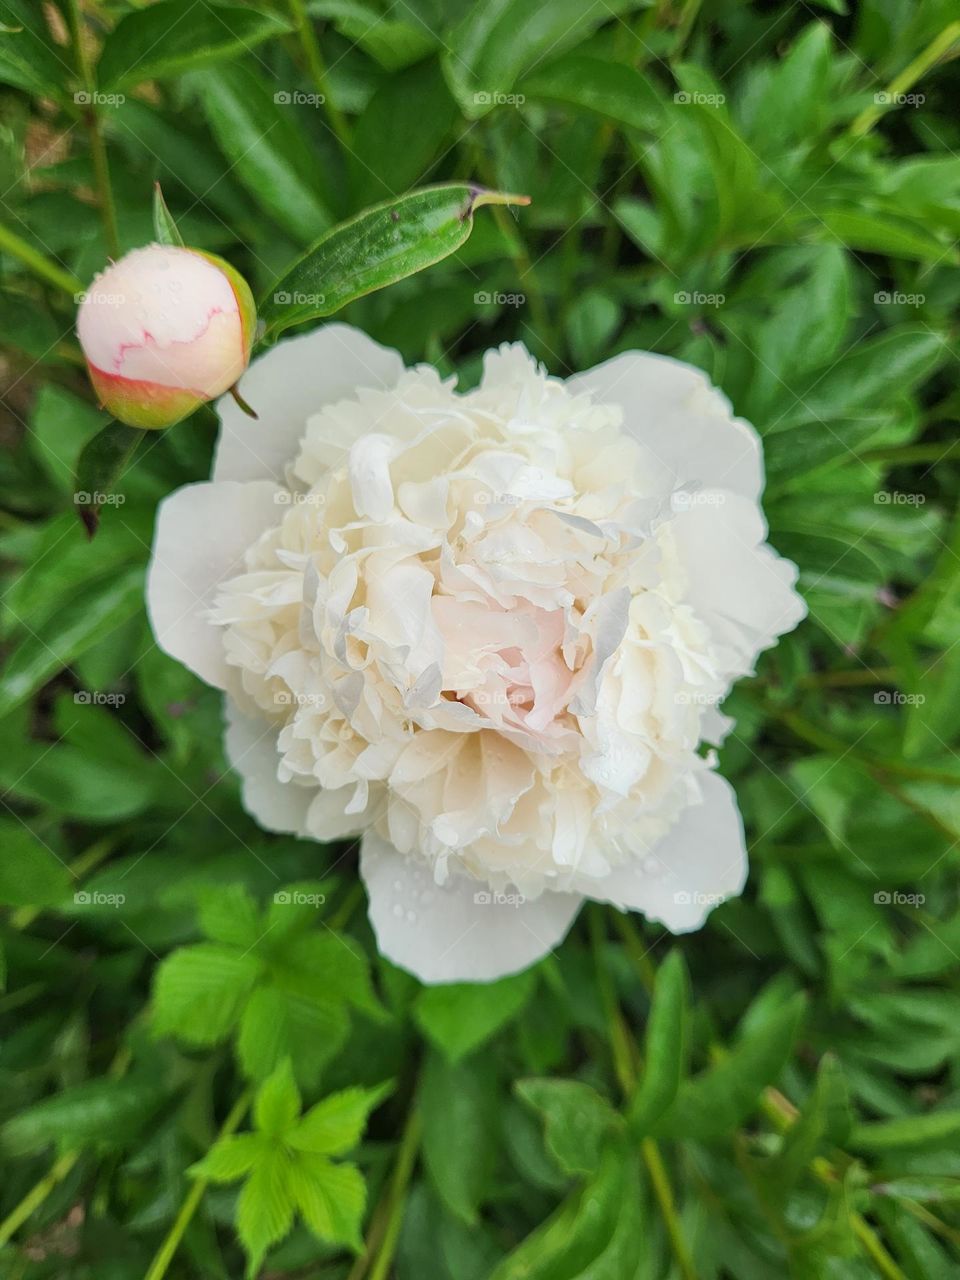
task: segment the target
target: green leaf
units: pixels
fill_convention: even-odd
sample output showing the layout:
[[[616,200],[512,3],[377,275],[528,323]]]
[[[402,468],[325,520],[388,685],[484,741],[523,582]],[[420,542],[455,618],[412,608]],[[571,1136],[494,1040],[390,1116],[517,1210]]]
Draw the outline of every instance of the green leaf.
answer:
[[[127,14],[108,35],[104,43],[98,66],[99,88],[106,90],[172,77],[199,65],[249,52],[262,41],[285,34],[292,28],[289,22],[270,13],[233,5],[205,3],[197,5],[191,0],[160,0],[144,8]]]
[[[155,236],[159,244],[171,246],[183,246],[184,242],[164,198],[160,184],[156,182],[154,188],[153,212]]]
[[[295,1208],[291,1184],[289,1160],[282,1151],[267,1149],[261,1154],[239,1196],[236,1217],[238,1234],[248,1257],[247,1278],[251,1280],[257,1275],[267,1250],[286,1236],[292,1226]]]
[[[860,343],[845,359],[813,372],[782,391],[772,410],[777,430],[785,430],[799,424],[820,420],[831,422],[848,415],[855,419],[869,406],[894,395],[901,395],[930,375],[949,356],[949,347],[942,336],[928,328],[902,326]]]
[[[298,1151],[326,1155],[341,1155],[354,1148],[362,1136],[369,1113],[378,1106],[392,1090],[392,1084],[385,1084],[373,1089],[353,1087],[327,1097],[306,1112],[297,1126],[285,1136],[286,1145]]]
[[[153,996],[153,1025],[157,1033],[175,1036],[187,1043],[199,1046],[212,1046],[223,1040],[239,1019],[242,1010],[261,972],[261,964],[256,958],[233,949],[213,944],[200,944],[175,951],[161,962],[155,973]]]
[[[374,207],[329,231],[280,279],[258,309],[269,339],[274,339],[287,327],[336,312],[350,301],[412,275],[450,255],[469,239],[475,210],[484,205],[526,204],[528,197],[503,194],[460,182],[422,189]]]
[[[594,1177],[575,1192],[494,1269],[488,1280],[618,1280],[636,1274],[646,1239],[642,1194],[635,1158],[615,1143],[604,1148],[602,1162]]]
[[[622,1118],[603,1097],[588,1085],[576,1080],[532,1079],[518,1081],[515,1086],[516,1093],[543,1118],[545,1125],[545,1142],[548,1150],[563,1171],[570,1174],[592,1174],[599,1168],[603,1151],[611,1133],[623,1128]]]
[[[580,54],[570,54],[544,68],[538,68],[521,82],[519,89],[526,98],[540,98],[596,113],[621,125],[638,130],[651,130],[663,124],[664,108],[646,77],[632,66]]]
[[[55,618],[36,633],[26,636],[9,656],[0,680],[0,718],[16,708],[63,668],[76,659],[94,644],[103,640],[143,607],[143,570],[139,567],[118,574],[105,583],[98,582],[68,598]]]
[[[509,95],[521,73],[550,55],[557,56],[581,42],[592,31],[610,19],[646,7],[646,0],[555,0],[547,7],[527,0],[478,0],[450,33],[442,63],[451,89],[468,119],[476,119],[500,105],[517,105],[511,102],[504,104],[502,95]]]
[[[70,73],[69,61],[52,44],[45,28],[43,13],[29,0],[4,0],[0,5],[0,22],[4,28],[0,32],[0,82],[42,97],[49,97],[61,102],[69,97],[64,91],[64,83]]]
[[[469,1224],[477,1222],[480,1203],[489,1192],[496,1148],[496,1095],[488,1067],[481,1057],[452,1066],[436,1052],[430,1054],[424,1069],[421,1094],[423,1125],[423,1152],[427,1168],[437,1194],[452,1212]]]
[[[163,1091],[156,1085],[132,1078],[121,1080],[101,1078],[84,1082],[22,1110],[0,1130],[0,1141],[11,1155],[37,1152],[55,1141],[64,1149],[100,1146],[111,1149],[132,1147],[163,1101]]]
[[[0,862],[0,903],[7,906],[42,906],[62,902],[69,893],[72,881],[64,863],[50,848],[46,847],[30,829],[15,818],[2,818],[0,822],[0,846],[4,850]]]
[[[117,505],[117,488],[121,479],[132,464],[138,448],[148,435],[146,431],[133,428],[114,420],[86,443],[79,455],[75,480],[74,504],[90,538],[95,535],[105,504]]]
[[[260,1135],[249,1133],[229,1136],[217,1141],[203,1159],[189,1167],[188,1172],[192,1177],[216,1183],[229,1183],[249,1173],[263,1154],[270,1149]]]
[[[949,1142],[951,1146],[955,1145],[960,1129],[960,1110],[944,1109],[923,1114],[899,1116],[893,1119],[862,1124],[855,1127],[850,1135],[849,1142],[854,1149],[881,1153],[901,1148],[918,1147]]]
[[[286,1057],[292,1061],[297,1078],[306,1086],[315,1084],[321,1070],[336,1054],[346,1039],[349,1029],[349,1020],[341,1001],[322,992],[309,996],[285,991],[272,984],[260,987],[252,995],[243,1011],[237,1043],[237,1054],[244,1073],[252,1080],[264,1080]]]
[[[290,107],[279,100],[272,83],[268,83],[250,67],[239,63],[198,74],[191,80],[199,91],[210,127],[233,172],[265,212],[298,243],[310,243],[330,225],[331,219],[319,180],[317,158],[296,126]]]
[[[276,1069],[257,1092],[254,1104],[254,1118],[257,1128],[271,1137],[281,1137],[294,1126],[300,1114],[301,1100],[289,1059],[285,1059]]]
[[[387,71],[400,70],[419,61],[439,44],[439,37],[411,6],[386,11],[352,0],[308,0],[308,12],[318,17],[330,19],[339,32],[366,52]]]
[[[630,1104],[629,1115],[631,1130],[638,1135],[647,1133],[673,1102],[680,1087],[686,1068],[689,1012],[688,978],[682,954],[676,950],[671,952],[658,970],[645,1039],[644,1063],[637,1090]]]
[[[821,1061],[818,1071],[816,1086],[798,1118],[784,1136],[781,1151],[765,1169],[763,1175],[774,1194],[784,1195],[795,1186],[815,1156],[826,1146],[840,1145],[846,1140],[850,1126],[849,1100],[845,1078],[837,1057],[827,1054]]]
[[[54,384],[47,384],[40,388],[30,419],[32,429],[30,439],[33,450],[63,494],[73,494],[80,486],[76,481],[77,467],[83,451],[97,438],[97,434],[113,426],[107,417],[90,403]],[[130,427],[122,430],[136,435]]]
[[[714,1066],[681,1086],[673,1105],[653,1128],[655,1134],[673,1138],[718,1139],[732,1132],[755,1108],[762,1089],[778,1078],[790,1056],[805,1007],[805,997],[800,992],[781,1005],[754,1027]]]
[[[320,1156],[303,1155],[293,1164],[290,1179],[291,1191],[306,1225],[322,1242],[345,1245],[359,1253],[363,1246],[360,1232],[366,1201],[366,1187],[359,1169],[351,1163],[334,1163]]]
[[[257,904],[244,884],[235,883],[222,886],[206,888],[200,894],[199,920],[205,934],[214,941],[239,948],[244,951],[252,950],[266,931],[261,921]]]
[[[531,997],[536,983],[536,972],[529,970],[488,984],[456,983],[427,987],[420,993],[414,1008],[415,1019],[430,1040],[443,1051],[451,1062],[455,1062],[477,1049],[517,1015]]]

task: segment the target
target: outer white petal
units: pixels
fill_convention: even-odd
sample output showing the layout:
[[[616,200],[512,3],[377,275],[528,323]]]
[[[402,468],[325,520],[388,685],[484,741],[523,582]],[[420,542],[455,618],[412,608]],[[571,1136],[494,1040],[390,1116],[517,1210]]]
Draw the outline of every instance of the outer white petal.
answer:
[[[794,589],[798,571],[793,562],[780,557],[765,542],[767,526],[757,505],[737,495],[717,493],[720,502],[697,504],[675,514],[668,529],[686,580],[685,597],[709,625],[726,671],[733,677],[751,672],[758,653],[772,645],[778,636],[793,630],[806,614],[806,604]]]
[[[369,894],[369,914],[381,953],[428,984],[462,981],[491,981],[526,968],[559,944],[573,920],[583,899],[578,894],[545,892],[539,898],[517,905],[475,901],[476,895],[485,893],[485,886],[463,876],[451,877],[445,886],[436,885],[430,870],[406,858],[371,830],[363,838],[360,868]]]
[[[597,403],[615,403],[623,409],[625,429],[650,450],[675,477],[674,487],[690,484],[703,484],[732,490],[755,499],[762,491],[763,475],[759,438],[747,422],[733,418],[729,402],[710,382],[704,371],[672,358],[645,352],[625,352],[567,381],[568,389],[576,394],[591,393]]]
[[[147,586],[147,610],[159,646],[216,688],[226,688],[228,675],[221,629],[211,624],[206,616],[219,584],[242,569],[244,553],[266,529],[278,523],[285,509],[276,503],[277,486],[267,480],[250,483],[198,483],[185,486],[165,497],[158,509]]]
[[[249,480],[269,478],[284,484],[286,467],[295,460],[308,417],[328,405],[355,394],[358,388],[391,388],[403,373],[403,361],[397,352],[381,346],[354,327],[333,322],[301,336],[284,340],[252,363],[242,381],[242,396],[258,414],[257,421],[244,414],[228,395],[216,404],[222,425],[215,456],[213,480]]]
[[[247,811],[264,829],[274,832],[303,834],[308,810],[317,793],[315,789],[278,781],[277,772],[280,759],[277,748],[277,730],[263,721],[245,717],[228,695],[224,704],[226,727],[224,743],[228,760],[241,776],[243,804]]]
[[[637,850],[635,863],[614,869],[607,878],[594,882],[589,891],[591,897],[627,909],[641,911],[649,920],[661,922],[675,934],[700,929],[710,911],[725,898],[741,893],[747,874],[747,855],[742,821],[732,786],[718,774],[708,771],[701,776],[703,801],[684,810],[672,830],[648,852]]]

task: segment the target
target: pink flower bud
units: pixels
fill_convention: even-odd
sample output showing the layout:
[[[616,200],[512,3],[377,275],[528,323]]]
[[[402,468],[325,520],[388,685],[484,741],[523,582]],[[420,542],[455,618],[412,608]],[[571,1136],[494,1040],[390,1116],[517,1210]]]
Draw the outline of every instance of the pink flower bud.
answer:
[[[219,257],[192,249],[156,244],[133,250],[97,277],[80,302],[77,331],[92,383],[102,405],[120,421],[139,428],[169,427],[234,385],[248,364],[257,315],[250,289],[240,274]]]

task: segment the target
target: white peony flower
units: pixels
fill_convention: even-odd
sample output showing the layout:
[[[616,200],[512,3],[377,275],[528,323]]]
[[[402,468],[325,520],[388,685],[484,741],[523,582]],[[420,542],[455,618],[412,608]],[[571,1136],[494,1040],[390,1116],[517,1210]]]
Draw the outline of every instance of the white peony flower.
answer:
[[[718,743],[729,723],[716,708],[733,681],[804,615],[793,566],[766,546],[759,439],[696,368],[648,353],[626,353],[566,382],[546,376],[521,345],[487,352],[480,388],[463,394],[428,366],[405,371],[399,357],[348,326],[332,324],[279,346],[251,366],[247,383],[262,415],[256,424],[225,400],[212,482],[180,488],[160,508],[149,580],[149,613],[160,645],[226,694],[227,754],[243,778],[245,805],[263,827],[321,841],[363,835],[360,865],[381,952],[425,981],[489,980],[527,966],[561,941],[585,896],[641,912],[676,932],[698,928],[713,905],[742,888],[747,870],[743,831],[735,797],[701,744]]]

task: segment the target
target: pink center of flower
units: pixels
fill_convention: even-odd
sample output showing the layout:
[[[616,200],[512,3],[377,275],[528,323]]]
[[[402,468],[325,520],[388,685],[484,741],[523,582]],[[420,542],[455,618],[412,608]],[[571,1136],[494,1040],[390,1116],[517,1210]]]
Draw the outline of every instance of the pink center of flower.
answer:
[[[471,707],[498,728],[523,730],[539,737],[550,734],[564,714],[576,674],[566,663],[562,650],[565,628],[564,610],[546,610],[524,603],[509,612],[490,602],[463,601],[451,596],[435,596],[432,601],[433,616],[444,642],[443,686],[445,694]]]

